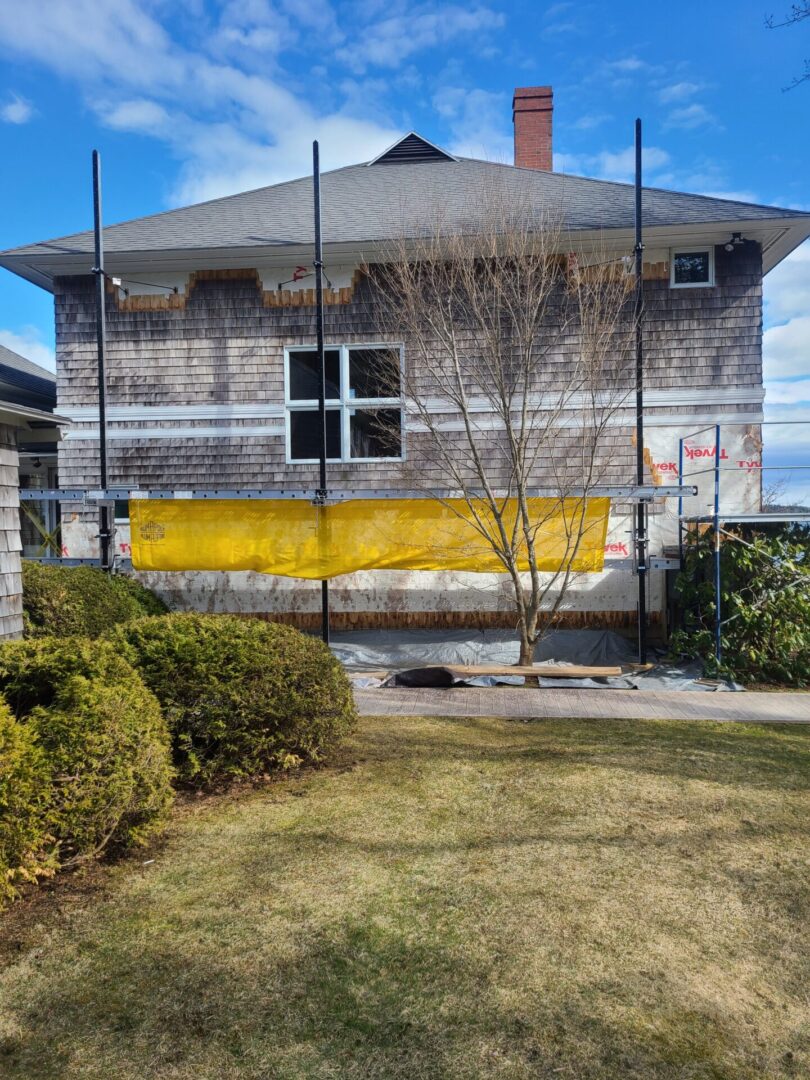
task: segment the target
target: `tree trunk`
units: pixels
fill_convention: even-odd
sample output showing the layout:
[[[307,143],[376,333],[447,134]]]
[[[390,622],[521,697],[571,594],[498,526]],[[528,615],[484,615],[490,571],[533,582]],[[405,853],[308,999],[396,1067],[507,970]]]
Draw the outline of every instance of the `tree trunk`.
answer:
[[[530,641],[526,628],[522,626],[520,629],[520,649],[519,666],[528,666],[532,664],[534,659],[534,643]]]

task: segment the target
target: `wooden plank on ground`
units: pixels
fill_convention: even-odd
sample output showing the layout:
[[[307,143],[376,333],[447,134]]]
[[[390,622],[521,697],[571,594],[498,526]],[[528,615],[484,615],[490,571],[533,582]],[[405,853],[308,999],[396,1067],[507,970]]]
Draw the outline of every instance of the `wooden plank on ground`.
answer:
[[[442,667],[462,676],[493,675],[519,675],[558,678],[576,678],[620,676],[623,672],[620,666],[555,665],[549,664],[527,665],[449,665],[428,665]]]
[[[460,665],[456,664],[436,665],[423,665],[415,664],[409,670],[417,670],[440,669],[449,671],[462,678],[483,675],[516,675],[564,678],[607,677],[622,675],[621,666],[550,665],[544,664],[526,666],[514,665]],[[397,669],[376,669],[374,670],[353,670],[349,672],[350,676],[358,677],[385,678],[389,675],[397,673]]]

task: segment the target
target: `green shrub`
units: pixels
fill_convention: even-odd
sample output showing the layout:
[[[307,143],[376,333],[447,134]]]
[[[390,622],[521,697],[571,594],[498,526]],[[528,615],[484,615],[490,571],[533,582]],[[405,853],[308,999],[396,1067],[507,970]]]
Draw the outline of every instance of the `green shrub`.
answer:
[[[722,665],[716,664],[714,629],[715,610],[713,530],[691,540],[686,550],[683,568],[675,582],[682,609],[682,627],[673,636],[670,647],[672,653],[703,659],[707,672],[728,675],[744,682],[763,682],[799,687],[810,685],[810,530],[799,526],[740,527],[736,538],[724,537],[720,549],[721,577]]]
[[[65,567],[23,561],[23,594],[25,635],[29,637],[82,635],[95,638],[116,624],[149,615],[160,614],[166,611],[165,605],[149,590],[132,579],[122,575],[112,575],[89,566]]]
[[[147,685],[159,698],[172,733],[177,767],[182,779],[202,783],[217,777],[251,775],[272,767],[288,767],[303,761],[317,761],[353,727],[355,712],[350,684],[340,664],[322,642],[287,626],[225,615],[173,614],[117,626],[110,636],[142,674]]]
[[[110,643],[76,638],[63,640],[43,639],[27,642],[8,642],[0,648],[0,686],[17,718],[31,730],[45,758],[51,778],[46,827],[58,842],[58,858],[61,866],[96,853],[108,845],[127,845],[140,842],[163,821],[172,800],[169,735],[158,703],[140,677]]]
[[[132,577],[121,573],[106,575],[113,592],[117,592],[127,604],[134,605],[131,618],[138,618],[153,615],[161,615],[167,613],[168,609],[165,603],[151,590]]]
[[[38,874],[51,872],[52,862],[47,853],[47,819],[50,797],[50,769],[33,729],[17,720],[4,702],[0,701],[0,907],[15,895],[15,883],[26,880],[34,880]]]

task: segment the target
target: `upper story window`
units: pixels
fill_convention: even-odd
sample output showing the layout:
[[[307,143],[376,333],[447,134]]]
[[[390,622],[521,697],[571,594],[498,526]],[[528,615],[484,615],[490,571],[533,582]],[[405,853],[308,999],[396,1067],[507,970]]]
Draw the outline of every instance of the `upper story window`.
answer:
[[[705,249],[676,249],[671,252],[671,276],[670,283],[672,288],[691,287],[705,287],[714,285],[714,248],[710,247]]]
[[[325,348],[327,460],[334,462],[402,460],[401,345],[376,344],[371,345],[330,345]],[[285,393],[287,461],[291,463],[315,463],[319,460],[320,444],[318,402],[320,374],[317,350],[310,347],[290,347],[285,350]]]

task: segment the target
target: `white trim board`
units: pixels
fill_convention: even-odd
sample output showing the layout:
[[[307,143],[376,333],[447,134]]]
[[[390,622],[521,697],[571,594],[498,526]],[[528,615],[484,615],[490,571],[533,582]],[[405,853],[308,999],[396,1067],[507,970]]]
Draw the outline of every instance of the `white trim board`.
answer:
[[[659,427],[692,427],[703,424],[708,425],[720,424],[724,427],[753,424],[760,424],[764,422],[764,413],[760,410],[756,412],[721,413],[644,414],[644,428]],[[501,417],[475,417],[472,422],[475,432],[504,430],[504,424]],[[606,418],[605,426],[627,428],[634,427],[636,421],[628,409],[624,415],[615,414]],[[441,432],[462,432],[466,430],[465,422],[461,419],[438,421],[432,429]],[[559,417],[554,423],[553,427],[579,429],[583,427],[581,418],[577,416]],[[419,420],[406,421],[406,433],[424,433],[431,430],[426,424]]]
[[[108,421],[138,421],[157,422],[175,420],[284,420],[284,403],[238,403],[212,404],[149,405],[110,405],[106,411]],[[765,400],[765,388],[753,386],[744,388],[730,387],[652,389],[645,390],[645,407],[687,407],[693,405],[711,406],[732,404],[759,405]],[[98,409],[94,406],[69,406],[60,409],[60,416],[74,422],[98,423]],[[556,409],[560,406],[561,394],[530,395],[530,407],[541,409]],[[457,407],[445,398],[426,398],[424,405],[429,413],[457,413]],[[606,395],[600,404],[608,405],[618,401],[625,408],[634,407],[634,389]],[[470,412],[492,412],[492,403],[487,397],[478,395],[469,399]],[[588,395],[578,393],[565,396],[565,405],[576,408],[590,402]],[[417,411],[408,403],[411,412]]]
[[[190,440],[202,438],[284,438],[286,433],[284,424],[269,424],[258,426],[229,426],[108,428],[107,440],[131,439],[136,440]],[[765,415],[759,410],[755,412],[714,413],[644,414],[645,427],[694,427],[701,424],[720,424],[725,427],[737,425],[762,424]],[[99,428],[72,428],[63,435],[63,441],[98,441]],[[475,419],[475,431],[501,430],[504,422],[498,417],[482,417]],[[464,431],[464,424],[461,419],[439,421],[435,426],[437,430],[445,432]],[[607,425],[614,427],[633,427],[634,421],[631,415],[615,415],[607,418]],[[554,426],[570,428],[581,428],[580,417],[572,416],[557,419]],[[423,433],[429,430],[421,421],[415,419],[405,422],[405,430],[409,433]],[[352,459],[344,464],[356,463],[358,459]],[[368,459],[373,461],[401,459]]]
[[[151,406],[147,405],[111,405],[106,408],[107,421],[125,421],[146,420],[150,421],[181,420],[283,419],[284,404],[238,403],[212,404],[190,404]],[[99,422],[98,408],[94,406],[73,406],[65,409],[63,415],[75,422]]]
[[[176,427],[157,427],[107,428],[107,439],[131,439],[142,440],[161,439],[184,440],[199,438],[232,438],[283,437],[285,432],[283,424],[268,425]],[[65,435],[63,441],[97,441],[99,437],[99,428],[71,428]]]
[[[682,408],[694,405],[717,406],[736,404],[760,406],[765,398],[764,387],[755,387],[732,388],[717,387],[690,389],[649,389],[644,392],[645,408],[662,407]],[[584,392],[529,394],[528,404],[531,409],[569,411],[594,405],[610,408],[635,408],[635,388],[592,395]],[[424,399],[422,410],[432,414],[459,413],[458,405],[447,399],[436,397]],[[473,413],[490,413],[494,411],[492,400],[484,395],[475,395],[468,398],[468,412]],[[410,400],[407,406],[412,414],[419,411]],[[516,397],[513,408],[517,412],[521,406],[520,398]]]

